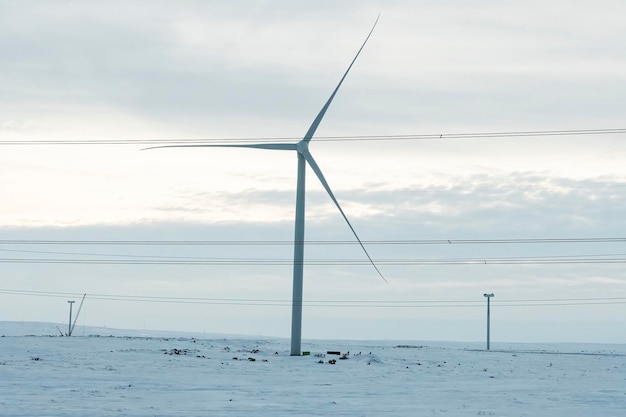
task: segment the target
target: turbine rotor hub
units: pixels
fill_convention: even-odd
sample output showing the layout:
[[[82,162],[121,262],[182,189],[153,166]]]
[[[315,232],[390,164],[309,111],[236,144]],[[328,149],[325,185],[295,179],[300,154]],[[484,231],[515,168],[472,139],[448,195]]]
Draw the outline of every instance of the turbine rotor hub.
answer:
[[[297,141],[296,148],[297,152],[301,154],[303,154],[307,152],[308,150],[309,141],[302,140],[298,142]]]

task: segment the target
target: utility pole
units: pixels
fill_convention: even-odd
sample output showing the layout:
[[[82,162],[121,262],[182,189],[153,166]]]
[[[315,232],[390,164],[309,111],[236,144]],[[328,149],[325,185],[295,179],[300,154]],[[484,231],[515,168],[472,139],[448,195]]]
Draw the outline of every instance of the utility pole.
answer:
[[[73,300],[68,300],[69,306],[70,304],[69,315],[68,332],[67,336],[71,336],[72,328],[72,306],[75,301]]]
[[[485,349],[490,350],[490,300],[494,295],[494,293],[487,293],[483,294],[487,299],[487,348]]]

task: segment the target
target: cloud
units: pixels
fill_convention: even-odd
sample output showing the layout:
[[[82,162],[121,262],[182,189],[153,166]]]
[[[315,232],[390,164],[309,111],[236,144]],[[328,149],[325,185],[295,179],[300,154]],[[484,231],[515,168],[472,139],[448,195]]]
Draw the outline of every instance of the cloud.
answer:
[[[6,9],[0,46],[3,78],[2,94],[5,100],[81,106],[113,107],[154,120],[212,126],[224,118],[241,120],[251,114],[263,120],[299,120],[304,129],[337,81],[377,12],[367,3],[334,4],[327,9],[317,4],[304,11],[281,3],[252,7],[239,1],[227,4],[190,2],[175,8],[164,2],[117,3],[117,8],[89,3],[70,2],[66,5],[23,7],[15,5]],[[393,125],[416,126],[493,125],[569,125],[579,115],[596,122],[619,116],[625,62],[612,51],[618,50],[622,35],[613,16],[598,8],[540,6],[545,13],[539,19],[530,6],[488,4],[469,8],[458,2],[426,7],[408,2],[395,2],[385,7],[380,25],[341,94],[328,120],[336,129],[369,120],[388,129]],[[589,21],[597,23],[590,32]]]

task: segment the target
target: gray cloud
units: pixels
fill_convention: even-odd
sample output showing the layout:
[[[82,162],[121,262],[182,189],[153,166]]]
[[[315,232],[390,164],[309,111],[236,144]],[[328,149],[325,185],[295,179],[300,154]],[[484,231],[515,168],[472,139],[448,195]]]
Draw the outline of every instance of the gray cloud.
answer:
[[[387,222],[399,225],[406,235],[413,229],[404,227],[415,221],[415,227],[429,228],[429,236],[443,236],[471,234],[485,236],[489,234],[523,236],[540,234],[545,236],[556,233],[560,235],[616,232],[620,217],[626,208],[625,183],[619,178],[600,178],[579,180],[542,175],[538,173],[524,173],[519,172],[508,175],[477,175],[450,179],[450,185],[430,185],[388,190],[374,189],[342,190],[335,193],[342,205],[356,204],[368,207],[375,215],[354,213],[355,221],[378,226],[381,230],[386,228]],[[197,207],[210,204],[211,199],[219,201],[220,205],[235,207],[242,205],[271,205],[288,208],[294,205],[294,191],[282,191],[249,190],[233,193],[205,193],[192,196],[197,202]],[[308,190],[307,204],[311,210],[318,210],[322,205],[328,212],[321,221],[326,221],[336,211],[329,197],[322,191]]]
[[[343,64],[334,68],[312,64],[325,59],[322,44],[309,53],[284,49],[275,65],[269,65],[245,44],[255,45],[258,34],[272,42],[294,35],[281,31],[295,29],[299,20],[308,30],[334,15],[337,22],[332,28],[343,37],[348,29],[338,23],[356,6],[362,15],[372,6],[358,2],[327,7],[318,4],[297,12],[281,2],[252,6],[247,3],[189,2],[177,9],[163,2],[118,3],[119,8],[72,1],[64,5],[34,2],[38,7],[9,6],[4,13],[0,46],[4,100],[70,103],[79,106],[108,105],[152,118],[174,122],[204,117],[209,120],[252,114],[273,119],[297,119],[306,125],[331,90],[343,70]],[[559,36],[566,45],[510,45],[514,49],[541,61],[526,71],[526,63],[487,55],[490,61],[475,69],[470,50],[466,55],[449,55],[446,60],[436,54],[440,67],[433,71],[431,60],[411,59],[412,49],[428,56],[416,37],[404,41],[410,49],[395,54],[391,63],[377,61],[375,44],[364,58],[373,69],[363,65],[352,75],[328,120],[335,126],[349,126],[360,121],[420,126],[425,123],[448,127],[456,125],[530,124],[564,126],[583,116],[592,124],[617,119],[623,112],[623,70],[601,75],[587,73],[587,68],[625,67],[622,57],[614,53],[623,34],[606,26],[602,36],[587,32],[575,33],[566,23]],[[476,33],[490,29],[511,36],[513,40],[542,36],[541,30],[559,31],[559,22],[538,23],[538,33],[528,33],[523,20],[515,30],[515,18],[503,23],[498,18],[504,10],[491,4],[469,16],[482,18],[479,22],[455,21],[455,30],[473,26]],[[189,48],[175,29],[177,24],[184,26],[193,18],[208,27],[218,22],[245,22],[238,33],[202,32],[212,46],[208,49],[201,43]],[[410,10],[404,20],[418,19],[420,8],[402,1],[386,6],[393,10]],[[507,49],[494,38],[484,45],[468,44],[478,54]],[[305,55],[312,65],[293,68],[289,63],[291,54]],[[295,48],[294,44],[264,45],[269,56],[275,56],[272,48]],[[388,76],[386,65],[394,65],[403,76]],[[456,1],[439,7],[445,12],[461,5]],[[388,17],[390,25],[404,21],[393,13]],[[359,42],[355,33],[355,44],[343,61],[347,61]],[[514,72],[496,71],[500,66],[512,68]],[[244,51],[254,55],[248,64]],[[330,36],[318,28],[325,41]],[[436,50],[437,40],[431,38],[432,48]],[[222,24],[216,30],[230,27]]]

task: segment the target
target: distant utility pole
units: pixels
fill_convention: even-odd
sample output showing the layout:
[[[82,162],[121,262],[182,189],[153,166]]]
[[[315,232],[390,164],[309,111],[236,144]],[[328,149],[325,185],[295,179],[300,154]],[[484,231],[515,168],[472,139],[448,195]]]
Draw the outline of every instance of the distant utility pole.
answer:
[[[69,313],[68,332],[67,336],[71,336],[72,326],[72,306],[75,301],[73,300],[69,300],[66,302],[68,302],[70,306]]]
[[[487,293],[483,294],[487,299],[487,348],[485,349],[490,350],[490,300],[494,295],[494,293]]]

